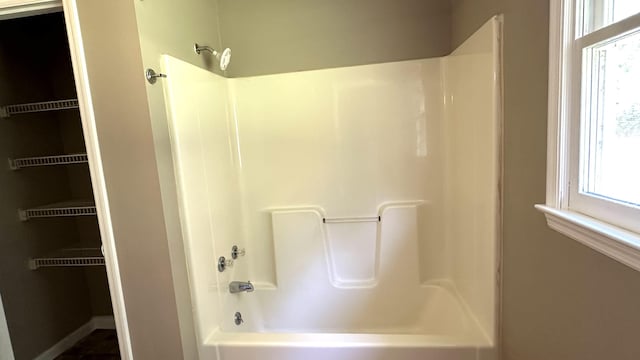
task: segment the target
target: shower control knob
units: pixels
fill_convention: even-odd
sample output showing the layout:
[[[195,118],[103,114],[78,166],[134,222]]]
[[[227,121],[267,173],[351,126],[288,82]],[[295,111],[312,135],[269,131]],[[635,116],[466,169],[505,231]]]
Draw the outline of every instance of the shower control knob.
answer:
[[[150,84],[155,84],[158,78],[166,78],[167,76],[166,74],[158,73],[156,73],[153,69],[149,68],[145,71],[145,77]]]
[[[221,256],[220,258],[219,256],[217,267],[218,271],[221,272],[225,271],[228,267],[232,267],[233,265],[233,260],[231,259],[227,259],[223,256]]]
[[[244,256],[245,254],[246,253],[244,248],[240,249],[237,245],[234,245],[231,250],[231,255],[232,259],[236,259],[240,256]]]

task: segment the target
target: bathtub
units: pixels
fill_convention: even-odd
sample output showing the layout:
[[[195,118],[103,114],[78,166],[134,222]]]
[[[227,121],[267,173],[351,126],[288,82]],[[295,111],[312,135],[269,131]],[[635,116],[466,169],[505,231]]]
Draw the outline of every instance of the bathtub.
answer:
[[[323,327],[312,323],[296,328],[282,324],[267,325],[261,320],[254,320],[249,307],[256,306],[255,312],[260,310],[256,303],[264,296],[268,297],[269,292],[274,290],[257,288],[254,293],[233,295],[242,305],[237,306],[239,310],[247,309],[243,314],[244,322],[237,327],[230,319],[206,338],[202,352],[202,359],[231,359],[236,360],[253,359],[276,360],[360,360],[392,359],[397,360],[468,360],[493,359],[495,348],[463,301],[450,284],[422,285],[419,296],[425,300],[420,308],[399,308],[396,312],[377,309],[392,316],[397,315],[403,321],[390,321],[371,313],[381,324],[352,321],[353,316],[341,309],[324,315],[334,327]]]
[[[269,209],[275,252],[277,274],[275,283],[255,282],[253,292],[230,293],[227,286],[230,280],[242,280],[245,258],[237,258],[235,267],[218,274],[218,286],[212,286],[208,293],[217,295],[218,327],[204,339],[203,359],[235,360],[252,359],[395,359],[399,360],[422,359],[478,360],[482,349],[486,360],[493,347],[491,340],[451,281],[438,279],[425,284],[420,280],[419,233],[420,208],[426,205],[421,201],[384,203],[372,222],[360,217],[354,224],[350,219],[328,224],[325,210],[317,207]],[[241,313],[242,322],[236,323],[236,313]],[[344,245],[355,237],[361,241]]]

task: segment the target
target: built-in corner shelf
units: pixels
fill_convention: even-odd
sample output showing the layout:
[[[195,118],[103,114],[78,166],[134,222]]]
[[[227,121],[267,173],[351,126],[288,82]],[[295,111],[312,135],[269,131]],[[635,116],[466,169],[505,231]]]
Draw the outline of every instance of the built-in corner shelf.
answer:
[[[50,111],[70,109],[74,109],[79,107],[77,99],[65,99],[67,100],[62,100],[30,103],[10,105],[0,107],[0,118],[5,118],[14,115]]]
[[[29,260],[29,267],[31,270],[35,270],[45,267],[72,267],[95,266],[103,266],[105,263],[104,256],[99,248],[68,248],[66,249],[62,249],[43,257],[33,258]]]
[[[26,221],[30,219],[39,218],[64,217],[71,217],[96,215],[96,208],[94,203],[89,201],[71,201],[67,202],[56,203],[39,207],[27,209],[19,209],[19,216],[22,221]]]
[[[79,154],[74,154],[51,156],[33,157],[23,158],[9,159],[9,165],[12,170],[15,170],[32,167],[62,165],[88,163],[88,158],[86,153],[77,153]]]

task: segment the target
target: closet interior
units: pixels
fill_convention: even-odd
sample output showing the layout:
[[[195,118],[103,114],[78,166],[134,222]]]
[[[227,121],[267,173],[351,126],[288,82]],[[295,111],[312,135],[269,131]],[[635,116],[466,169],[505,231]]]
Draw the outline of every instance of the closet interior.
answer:
[[[80,339],[97,329],[113,329],[113,316],[96,213],[64,19],[62,12],[0,20],[0,292],[14,359],[65,359],[63,352]]]

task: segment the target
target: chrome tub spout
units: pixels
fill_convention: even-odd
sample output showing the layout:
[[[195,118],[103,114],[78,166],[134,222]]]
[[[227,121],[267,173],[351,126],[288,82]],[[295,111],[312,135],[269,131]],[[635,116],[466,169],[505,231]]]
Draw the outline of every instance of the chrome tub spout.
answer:
[[[233,281],[229,283],[229,289],[230,293],[250,292],[254,291],[254,288],[250,281],[245,282],[237,281]]]

